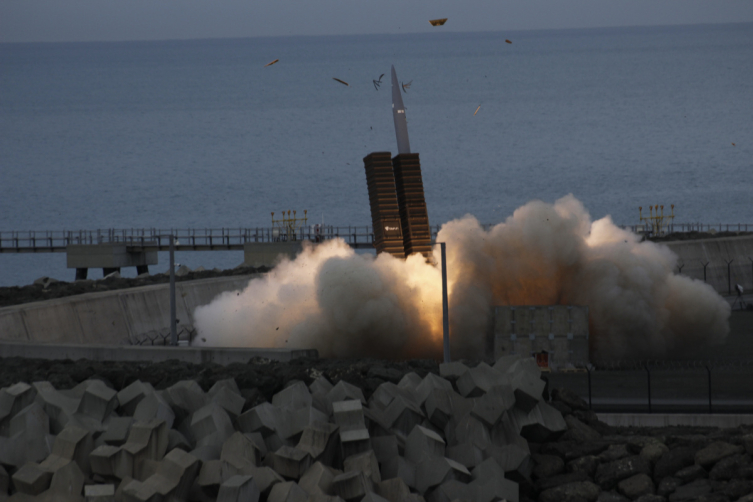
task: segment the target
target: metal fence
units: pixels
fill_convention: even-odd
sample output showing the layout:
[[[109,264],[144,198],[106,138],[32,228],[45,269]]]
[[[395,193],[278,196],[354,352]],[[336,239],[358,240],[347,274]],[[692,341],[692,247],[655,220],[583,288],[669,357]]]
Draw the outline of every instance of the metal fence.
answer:
[[[745,360],[632,360],[611,362],[587,368],[581,368],[579,372],[567,373],[553,373],[548,376],[551,388],[566,387],[575,391],[587,401],[590,409],[597,412],[686,413],[753,413],[753,362]]]
[[[353,247],[372,247],[374,236],[372,227],[368,225],[352,226],[311,225],[298,228],[294,231],[279,227],[229,228],[174,228],[70,230],[16,231],[0,231],[0,252],[64,252],[68,245],[86,245],[122,242],[129,246],[168,248],[168,235],[174,235],[178,240],[177,250],[218,249],[242,249],[244,244],[252,242],[269,242],[301,240],[323,241],[336,238],[340,238]],[[718,224],[682,223],[669,225],[669,232],[712,231],[748,232],[753,230],[753,224]],[[621,227],[639,234],[643,228],[638,225]],[[430,226],[433,242],[442,225]],[[482,224],[486,231],[495,224]]]

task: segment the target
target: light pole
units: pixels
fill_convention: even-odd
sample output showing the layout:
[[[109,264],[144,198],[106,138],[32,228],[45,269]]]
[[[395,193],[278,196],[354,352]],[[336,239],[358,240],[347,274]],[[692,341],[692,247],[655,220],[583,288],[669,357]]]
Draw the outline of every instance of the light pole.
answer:
[[[170,344],[173,346],[177,346],[178,342],[177,338],[176,315],[176,305],[175,282],[175,262],[174,258],[175,244],[175,237],[170,234],[169,239],[170,245],[169,250],[170,284],[169,288],[170,300]]]
[[[443,241],[440,245],[442,264],[442,294],[443,316],[443,334],[444,356],[444,362],[449,363],[451,359],[450,354],[449,327],[449,314],[448,301],[447,282],[446,259],[446,245]]]

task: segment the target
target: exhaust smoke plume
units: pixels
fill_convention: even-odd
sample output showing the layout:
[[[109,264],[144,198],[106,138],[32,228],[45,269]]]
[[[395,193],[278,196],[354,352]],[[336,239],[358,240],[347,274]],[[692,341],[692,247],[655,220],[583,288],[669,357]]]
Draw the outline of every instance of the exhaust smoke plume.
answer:
[[[729,305],[708,284],[673,274],[677,257],[665,247],[646,241],[614,225],[609,216],[593,222],[582,204],[570,194],[551,205],[537,200],[523,206],[504,222],[485,231],[472,215],[444,224],[437,239],[447,245],[452,357],[479,358],[486,356],[488,315],[492,306],[569,304],[589,306],[592,357],[594,361],[631,357],[658,357],[707,343],[722,343],[728,332]],[[289,348],[316,348],[323,357],[378,357],[391,358],[442,357],[441,275],[439,266],[427,264],[419,254],[400,261],[385,253],[376,257],[357,254],[340,240],[307,246],[295,260],[284,260],[264,277],[253,279],[243,291],[221,294],[211,304],[197,308],[194,314],[199,343],[212,346],[247,346]],[[435,262],[439,264],[439,249],[435,249]]]

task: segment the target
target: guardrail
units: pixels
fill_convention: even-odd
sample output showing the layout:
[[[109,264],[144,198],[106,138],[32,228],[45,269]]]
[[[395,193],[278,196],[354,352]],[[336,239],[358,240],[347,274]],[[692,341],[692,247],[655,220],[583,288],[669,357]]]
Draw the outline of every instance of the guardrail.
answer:
[[[90,230],[0,231],[0,253],[65,252],[68,245],[88,245],[120,242],[132,247],[165,250],[169,247],[167,235],[173,235],[179,240],[175,250],[221,250],[242,249],[244,244],[252,242],[274,242],[294,240],[309,240],[318,242],[336,238],[340,238],[350,245],[357,248],[373,248],[373,231],[371,226],[326,226],[309,225],[291,232],[284,228],[275,227],[195,229],[191,228],[156,229],[106,229]],[[717,224],[681,223],[668,226],[669,232],[707,232],[712,231],[749,232],[753,231],[753,224]],[[641,234],[644,228],[640,225],[621,227]],[[431,226],[432,240],[435,240],[441,225]],[[483,224],[484,229],[489,229],[494,224]]]

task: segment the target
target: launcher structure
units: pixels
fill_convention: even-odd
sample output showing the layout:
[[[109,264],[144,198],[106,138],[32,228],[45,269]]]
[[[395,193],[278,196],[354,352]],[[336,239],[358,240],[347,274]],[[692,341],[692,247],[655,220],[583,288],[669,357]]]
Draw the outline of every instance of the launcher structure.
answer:
[[[394,66],[392,66],[392,80],[393,116],[399,153],[391,159],[391,152],[373,152],[364,158],[374,233],[374,245],[378,253],[387,252],[398,258],[403,258],[414,253],[420,253],[428,260],[431,256],[431,234],[423,187],[419,157],[418,153],[411,153],[407,130],[407,121]]]

